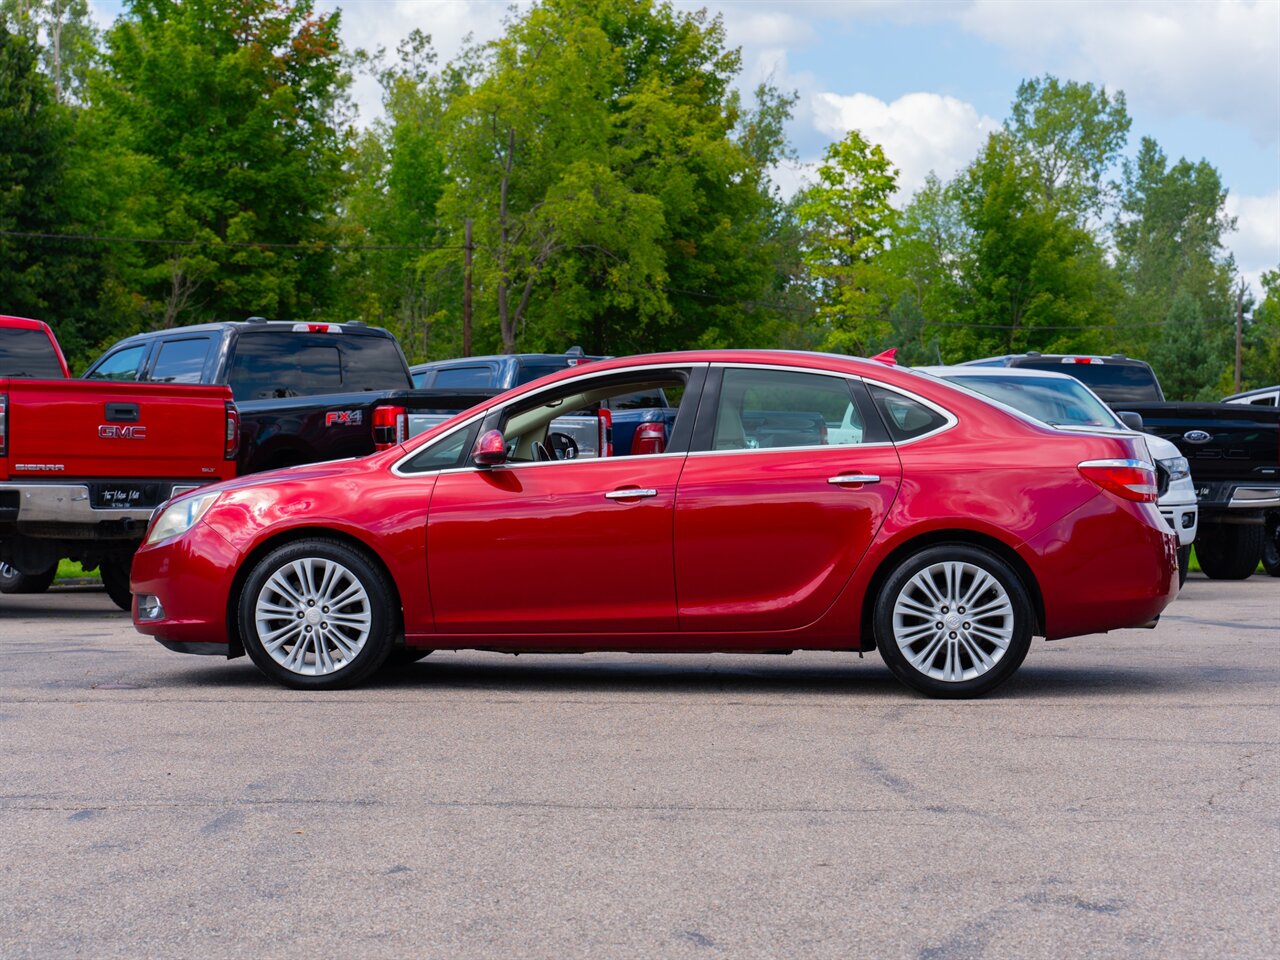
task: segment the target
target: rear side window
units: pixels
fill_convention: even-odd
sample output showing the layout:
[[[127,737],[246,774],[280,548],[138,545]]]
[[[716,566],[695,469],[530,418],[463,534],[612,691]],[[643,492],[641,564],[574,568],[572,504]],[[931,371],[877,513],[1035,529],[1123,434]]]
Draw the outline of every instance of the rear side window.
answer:
[[[137,379],[139,368],[145,357],[147,350],[146,343],[121,349],[108,355],[99,363],[93,371],[85,375],[86,380],[133,381]]]
[[[0,329],[0,377],[48,379],[62,379],[64,375],[48,336],[40,329]]]
[[[931,408],[907,396],[869,384],[869,388],[876,407],[893,440],[899,442],[917,438],[946,426],[947,418]]]
[[[228,380],[237,401],[305,396],[341,392],[343,388],[340,353],[333,336],[281,333],[241,335],[238,340]]]
[[[201,382],[206,361],[210,350],[211,340],[206,337],[169,341],[162,343],[152,369],[149,379],[158,382],[197,384]]]
[[[490,364],[480,364],[443,368],[437,369],[435,378],[431,385],[435,388],[488,388],[492,386],[495,378],[494,369]]]

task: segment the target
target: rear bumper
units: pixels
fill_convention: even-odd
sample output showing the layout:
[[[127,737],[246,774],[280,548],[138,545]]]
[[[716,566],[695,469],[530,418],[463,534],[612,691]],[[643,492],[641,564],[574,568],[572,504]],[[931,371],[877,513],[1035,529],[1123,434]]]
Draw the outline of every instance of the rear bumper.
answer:
[[[1131,503],[1106,494],[1100,494],[1018,548],[1037,576],[1044,602],[1046,639],[1055,639],[1143,626],[1156,618],[1178,593],[1177,558],[1178,540],[1151,504]]]
[[[154,637],[167,647],[185,652],[229,655],[230,633],[228,619],[228,607],[234,575],[239,566],[240,555],[223,537],[202,521],[185,534],[172,540],[141,548],[134,556],[131,577],[131,591],[134,595],[132,614],[134,626],[139,632]],[[141,619],[138,598],[140,594],[158,597],[164,612],[159,619]]]
[[[215,482],[219,477],[200,481],[182,480],[136,480],[138,486],[153,485],[157,488],[153,500],[143,505],[112,508],[97,508],[92,505],[89,482],[80,483],[0,482],[0,504],[13,503],[16,494],[15,514],[2,518],[17,523],[66,524],[92,524],[106,522],[138,524],[145,528],[154,509],[177,492],[194,489],[206,483]],[[124,487],[135,481],[118,481]]]

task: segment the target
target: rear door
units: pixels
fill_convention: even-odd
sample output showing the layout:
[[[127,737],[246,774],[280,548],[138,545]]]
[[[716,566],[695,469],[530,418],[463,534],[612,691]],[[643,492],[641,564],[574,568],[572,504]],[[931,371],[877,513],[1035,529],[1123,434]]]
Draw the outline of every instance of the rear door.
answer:
[[[681,631],[744,631],[793,629],[812,623],[832,604],[874,538],[897,492],[901,476],[899,459],[859,380],[806,370],[728,365],[712,372],[699,412],[693,447],[682,472],[676,497],[674,543],[679,620]],[[766,425],[786,419],[803,425],[818,417],[828,429],[779,431]],[[788,447],[767,445],[788,436]]]

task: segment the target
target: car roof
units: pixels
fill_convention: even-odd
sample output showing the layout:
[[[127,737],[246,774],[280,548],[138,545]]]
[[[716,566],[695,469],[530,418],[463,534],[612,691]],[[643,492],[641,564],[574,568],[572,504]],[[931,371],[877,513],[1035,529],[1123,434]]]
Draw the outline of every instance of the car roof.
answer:
[[[1280,384],[1258,388],[1230,395],[1224,398],[1224,402],[1228,401],[1256,396],[1262,396],[1274,393],[1280,389]]]
[[[362,323],[332,323],[316,321],[287,321],[246,320],[242,321],[223,321],[175,327],[154,331],[145,331],[122,339],[119,343],[131,343],[167,336],[222,332],[228,330],[238,330],[242,333],[266,331],[306,333],[317,327],[339,327],[343,335],[390,337],[390,333],[383,328],[368,326]]]
[[[515,354],[487,355],[445,359],[420,363],[411,365],[410,370],[415,373],[444,367],[493,362],[513,358],[519,360],[573,360],[597,362],[606,358],[601,356],[585,355],[574,353],[520,353]]]
[[[1056,353],[1047,353],[1027,352],[1029,353],[1010,354],[964,361],[959,365],[968,366],[991,365],[1000,364],[1006,366],[1012,365],[1015,361],[1032,360],[1064,361],[1076,358],[1085,358],[1115,365],[1150,366],[1145,361],[1120,354]]]
[[[0,326],[12,329],[21,329],[48,330],[49,326],[45,322],[35,319],[4,315],[0,315]]]

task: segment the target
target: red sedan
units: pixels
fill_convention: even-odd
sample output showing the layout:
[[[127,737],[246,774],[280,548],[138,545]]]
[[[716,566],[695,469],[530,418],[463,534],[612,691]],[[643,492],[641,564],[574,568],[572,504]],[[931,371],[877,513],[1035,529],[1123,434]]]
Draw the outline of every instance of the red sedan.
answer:
[[[364,681],[390,657],[415,658],[435,649],[475,648],[513,652],[768,652],[878,649],[892,672],[909,686],[934,696],[978,696],[1010,677],[1025,657],[1033,634],[1052,639],[1150,624],[1177,593],[1176,542],[1156,510],[1156,476],[1140,437],[1067,434],[926,375],[858,359],[804,353],[717,351],[633,357],[574,368],[501,395],[404,444],[362,459],[276,471],[214,485],[174,500],[154,520],[132,570],[135,625],[173,650],[235,657],[246,651],[266,674],[294,688],[328,688]],[[651,439],[641,454],[563,459],[555,421],[600,409],[604,401],[661,389],[677,410],[668,436]]]

